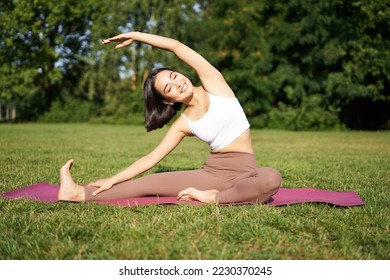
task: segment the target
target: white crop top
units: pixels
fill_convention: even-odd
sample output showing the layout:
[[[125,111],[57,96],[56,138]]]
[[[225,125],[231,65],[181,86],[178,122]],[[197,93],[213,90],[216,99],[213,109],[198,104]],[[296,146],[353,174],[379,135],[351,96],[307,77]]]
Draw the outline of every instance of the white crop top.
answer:
[[[207,112],[199,119],[195,121],[191,121],[183,114],[181,114],[186,120],[190,129],[193,134],[203,141],[209,144],[211,150],[220,150],[232,143],[235,140],[250,127],[250,125],[240,104],[237,98],[224,97],[213,95],[208,93],[209,99],[209,107]]]

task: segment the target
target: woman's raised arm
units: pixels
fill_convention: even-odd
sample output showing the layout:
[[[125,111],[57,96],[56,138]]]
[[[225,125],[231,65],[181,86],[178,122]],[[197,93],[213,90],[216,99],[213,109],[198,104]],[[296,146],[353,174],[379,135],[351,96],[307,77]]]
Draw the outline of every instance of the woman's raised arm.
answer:
[[[205,90],[211,93],[229,95],[234,96],[233,92],[227,84],[222,74],[201,55],[189,47],[179,41],[174,39],[152,34],[137,32],[130,32],[129,33],[125,33],[104,40],[102,44],[107,44],[113,42],[118,42],[116,48],[122,48],[130,45],[135,41],[142,42],[158,48],[172,52],[195,71],[199,77]]]

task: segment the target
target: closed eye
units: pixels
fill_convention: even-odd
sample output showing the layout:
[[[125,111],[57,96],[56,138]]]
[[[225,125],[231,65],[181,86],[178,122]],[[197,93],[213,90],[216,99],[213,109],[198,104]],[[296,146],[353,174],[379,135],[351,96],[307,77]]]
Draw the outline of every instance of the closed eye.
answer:
[[[170,74],[171,79],[175,80],[177,76],[177,74],[173,72],[171,72],[171,76]],[[170,90],[171,92],[172,86],[170,86],[167,91],[169,94]]]

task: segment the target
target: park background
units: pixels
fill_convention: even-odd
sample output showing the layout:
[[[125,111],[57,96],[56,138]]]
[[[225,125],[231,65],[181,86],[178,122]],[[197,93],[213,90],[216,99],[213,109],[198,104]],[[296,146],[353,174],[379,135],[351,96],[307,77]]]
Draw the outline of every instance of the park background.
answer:
[[[21,1],[3,1],[0,5],[0,92],[1,118],[16,121],[118,123],[143,124],[143,108],[142,83],[153,67],[167,66],[194,78],[194,73],[171,54],[137,43],[125,49],[115,50],[113,45],[103,46],[101,40],[127,31],[143,31],[175,38],[197,50],[221,71],[241,102],[253,127],[298,130],[314,130],[334,128],[371,129],[390,129],[390,95],[389,91],[390,63],[389,0],[321,0],[317,1],[293,0],[234,1],[230,0],[212,1],[164,1],[152,0],[114,1],[90,0],[82,1],[25,0]]]
[[[345,0],[183,1],[17,0],[0,2],[0,117],[0,193],[44,181],[59,185],[59,168],[70,158],[76,160],[71,172],[76,181],[82,184],[113,175],[153,149],[163,136],[167,127],[147,133],[143,126],[142,82],[153,67],[169,66],[191,77],[194,73],[169,53],[137,43],[116,51],[113,45],[101,46],[102,39],[127,31],[145,31],[176,38],[198,51],[220,69],[235,92],[251,122],[253,144],[259,166],[273,166],[282,173],[284,188],[314,188],[338,191],[355,191],[366,201],[366,206],[346,208],[323,204],[309,203],[279,207],[252,205],[225,207],[209,205],[199,207],[158,205],[124,208],[83,203],[79,204],[0,200],[0,259],[60,259],[177,259],[188,260],[211,259],[231,260],[288,259],[346,259],[369,260],[390,259],[390,199],[389,62],[389,0]],[[208,147],[193,138],[186,138],[177,149],[148,173],[199,168],[209,153]]]

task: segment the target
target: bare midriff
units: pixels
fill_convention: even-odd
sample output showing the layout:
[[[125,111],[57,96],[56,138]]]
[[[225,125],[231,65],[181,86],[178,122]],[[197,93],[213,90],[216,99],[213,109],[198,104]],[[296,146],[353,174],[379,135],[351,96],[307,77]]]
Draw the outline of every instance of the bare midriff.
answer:
[[[218,150],[212,150],[211,153],[220,153],[239,152],[249,153],[253,154],[254,153],[251,140],[251,136],[250,129],[248,129],[230,144],[222,149]]]

